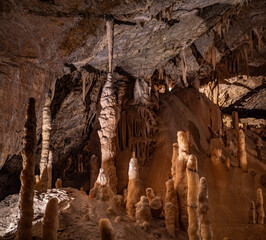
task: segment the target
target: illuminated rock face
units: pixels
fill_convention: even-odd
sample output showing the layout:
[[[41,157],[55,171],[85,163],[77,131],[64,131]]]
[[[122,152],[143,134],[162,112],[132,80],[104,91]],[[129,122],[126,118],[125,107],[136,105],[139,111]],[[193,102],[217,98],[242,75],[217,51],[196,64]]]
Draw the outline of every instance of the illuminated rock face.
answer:
[[[188,159],[187,168],[186,170],[188,187],[187,201],[188,219],[188,231],[189,239],[193,239],[195,240],[200,239],[200,229],[199,208],[199,177],[197,172],[198,170],[197,161],[197,157],[196,159],[195,155],[190,155]]]

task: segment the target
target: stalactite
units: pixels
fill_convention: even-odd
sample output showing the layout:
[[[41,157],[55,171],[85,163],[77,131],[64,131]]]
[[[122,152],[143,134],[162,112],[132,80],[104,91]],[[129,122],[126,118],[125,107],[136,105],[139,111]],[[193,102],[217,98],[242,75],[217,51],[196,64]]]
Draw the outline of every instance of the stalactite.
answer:
[[[57,240],[57,232],[59,227],[58,214],[58,202],[57,198],[53,198],[49,200],[46,207],[45,214],[43,219],[42,234],[42,240]]]
[[[200,221],[199,220],[198,205],[199,199],[199,177],[197,172],[198,170],[197,163],[197,159],[193,154],[191,155],[190,155],[188,159],[186,172],[187,176],[188,189],[187,196],[187,202],[188,220],[189,224],[188,225],[188,231],[189,239],[192,240],[198,240],[200,239],[199,228]]]
[[[200,180],[199,200],[199,204],[200,224],[200,229],[201,239],[204,240],[209,240],[213,239],[213,234],[211,226],[211,223],[209,215],[209,207],[208,192],[208,188],[207,181],[203,176]]]
[[[109,181],[109,185],[113,192],[116,193],[117,189],[116,190],[117,184],[116,169],[114,164],[114,160],[116,155],[116,138],[117,126],[119,115],[117,107],[116,98],[112,80],[112,73],[113,35],[113,21],[108,20],[106,24],[107,28],[108,49],[109,61],[109,71],[108,75],[107,80],[103,88],[101,97],[100,102],[102,108],[100,113],[99,120],[101,128],[98,132],[99,137],[101,145],[102,161],[101,166],[104,170],[108,177]]]
[[[256,207],[257,217],[257,223],[260,224],[264,224],[265,214],[263,206],[263,200],[262,189],[260,188],[258,188],[257,191]]]
[[[41,188],[42,192],[47,190],[48,178],[48,170],[47,168],[49,151],[50,147],[50,141],[51,121],[51,112],[50,107],[52,98],[51,90],[48,90],[46,97],[44,106],[43,111],[43,116],[42,135],[42,147],[40,165],[40,172]]]
[[[262,41],[259,31],[255,28],[253,28],[253,32],[256,34],[258,43],[258,51],[260,54],[261,50]]]
[[[245,172],[247,172],[248,171],[247,164],[246,150],[245,145],[245,134],[242,129],[240,129],[238,135],[238,159],[240,168]]]
[[[214,44],[214,42],[211,48],[211,56],[212,66],[215,71],[216,65],[216,50]]]
[[[251,28],[249,36],[249,49],[251,53],[251,57],[253,60],[254,55],[254,51],[253,40],[253,32]]]
[[[47,188],[50,189],[52,188],[52,167],[53,157],[51,149],[49,152],[48,161],[47,167],[48,179]]]
[[[246,71],[247,77],[249,77],[249,73],[248,58],[248,50],[246,45],[245,44],[242,48],[244,59],[246,67]]]
[[[187,69],[187,65],[185,51],[184,49],[181,54],[181,60],[182,72],[182,76],[184,87],[188,87],[187,76],[186,78]]]
[[[250,205],[249,214],[249,218],[248,223],[251,224],[256,224],[256,210],[254,201],[251,201]]]
[[[18,228],[17,235],[19,240],[32,240],[32,230],[33,212],[34,212],[33,208],[33,204],[35,181],[35,177],[34,173],[35,169],[35,154],[37,142],[36,141],[36,126],[35,103],[35,99],[30,98],[28,104],[27,112],[26,117],[26,122],[24,128],[25,133],[25,137],[23,141],[23,148],[21,153],[23,160],[23,169],[20,177],[21,181],[20,198],[20,219],[18,224]]]

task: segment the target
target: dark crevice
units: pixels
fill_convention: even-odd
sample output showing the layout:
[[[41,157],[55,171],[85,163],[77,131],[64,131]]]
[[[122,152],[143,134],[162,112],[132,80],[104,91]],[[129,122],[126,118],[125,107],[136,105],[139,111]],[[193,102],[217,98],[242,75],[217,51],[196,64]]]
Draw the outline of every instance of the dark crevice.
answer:
[[[238,100],[234,103],[227,107],[222,109],[222,112],[228,114],[232,114],[233,111],[237,111],[240,118],[245,118],[250,117],[257,118],[261,119],[261,118],[265,119],[266,117],[266,110],[262,109],[250,109],[242,108],[242,103],[247,101],[249,98],[258,93],[262,90],[266,88],[266,84],[265,83],[261,85],[250,91],[244,96]]]

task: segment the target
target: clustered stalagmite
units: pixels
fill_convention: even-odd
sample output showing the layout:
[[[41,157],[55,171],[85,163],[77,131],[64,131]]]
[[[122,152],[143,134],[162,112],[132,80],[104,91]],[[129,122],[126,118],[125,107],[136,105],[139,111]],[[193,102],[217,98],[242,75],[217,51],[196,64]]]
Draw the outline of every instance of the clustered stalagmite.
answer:
[[[213,235],[209,210],[208,187],[207,180],[203,177],[199,180],[197,156],[189,153],[189,132],[177,131],[177,143],[173,143],[173,148],[171,172],[171,178],[165,184],[166,193],[164,203],[160,196],[156,196],[152,188],[147,188],[145,193],[143,183],[140,178],[138,161],[134,151],[129,163],[127,188],[124,196],[116,195],[118,182],[115,165],[117,124],[119,119],[115,93],[112,80],[113,38],[113,20],[108,20],[106,24],[107,28],[109,67],[107,80],[103,88],[100,102],[102,108],[99,118],[101,128],[98,132],[100,138],[102,158],[98,176],[97,156],[92,155],[90,162],[90,181],[91,189],[88,198],[105,202],[112,201],[113,206],[108,208],[107,212],[112,214],[115,208],[122,210],[126,208],[127,216],[138,223],[146,232],[150,228],[150,218],[160,218],[164,217],[166,230],[171,237],[175,238],[177,230],[181,228],[188,232],[189,240],[213,240]],[[21,217],[19,222],[17,235],[20,240],[32,240],[33,202],[34,188],[38,191],[46,191],[52,187],[52,152],[50,148],[51,114],[50,108],[51,102],[51,91],[48,92],[43,110],[42,143],[42,148],[40,166],[40,176],[34,174],[35,167],[36,133],[35,99],[29,98],[25,128],[25,138],[22,152],[23,162],[23,169],[21,173],[20,207]],[[57,198],[51,198],[47,204],[43,221],[42,240],[56,240],[59,225],[58,214],[58,202]],[[248,172],[248,165],[245,146],[245,132],[239,128],[238,112],[233,112],[233,128],[238,132],[238,158],[239,166],[244,172]],[[265,215],[263,205],[262,189],[258,187],[257,192],[256,206],[253,200],[250,204],[248,223],[253,224],[264,224]],[[103,217],[99,222],[100,240],[115,240],[115,231],[109,219]],[[212,148],[210,160],[215,168],[221,163],[222,151],[219,147]],[[185,52],[182,51],[182,71],[184,86],[188,85],[186,77],[187,66]],[[213,69],[216,69],[216,56],[215,47],[212,45],[211,52]],[[55,188],[62,188],[62,181],[59,177],[55,184]],[[230,159],[228,156],[225,161],[226,168],[230,171]],[[115,222],[121,221],[122,216],[116,218]],[[89,215],[86,215],[85,219],[90,220]],[[246,59],[246,49],[244,55]],[[82,99],[85,100],[85,94]],[[260,143],[256,144],[260,147]]]

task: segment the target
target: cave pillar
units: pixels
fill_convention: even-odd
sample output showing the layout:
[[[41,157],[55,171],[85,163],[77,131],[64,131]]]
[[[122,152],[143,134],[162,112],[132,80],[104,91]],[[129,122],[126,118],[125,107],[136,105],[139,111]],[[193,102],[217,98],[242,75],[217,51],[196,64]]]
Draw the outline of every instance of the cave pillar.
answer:
[[[106,24],[107,28],[108,49],[109,63],[109,70],[106,83],[105,84],[102,91],[100,102],[102,108],[100,113],[99,120],[101,128],[98,132],[99,138],[100,138],[102,159],[101,164],[101,168],[103,168],[106,175],[109,180],[109,186],[115,194],[117,191],[117,184],[116,169],[114,161],[116,154],[116,135],[117,125],[119,120],[118,113],[118,109],[116,101],[116,97],[112,79],[112,69],[113,47],[113,20],[108,20]]]

